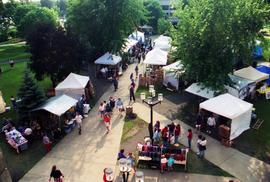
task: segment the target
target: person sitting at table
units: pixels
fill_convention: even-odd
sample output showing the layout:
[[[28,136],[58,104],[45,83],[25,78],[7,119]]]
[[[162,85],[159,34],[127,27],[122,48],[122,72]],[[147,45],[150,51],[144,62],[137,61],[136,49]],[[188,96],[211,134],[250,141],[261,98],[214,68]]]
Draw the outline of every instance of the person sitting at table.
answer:
[[[166,169],[168,160],[167,159],[164,154],[163,156],[162,154],[161,159],[161,164],[160,162],[161,166],[160,169],[160,173],[164,173],[165,169]]]
[[[28,143],[32,143],[33,139],[33,137],[32,132],[33,132],[31,128],[29,127],[25,129],[23,133],[24,137],[30,142]]]

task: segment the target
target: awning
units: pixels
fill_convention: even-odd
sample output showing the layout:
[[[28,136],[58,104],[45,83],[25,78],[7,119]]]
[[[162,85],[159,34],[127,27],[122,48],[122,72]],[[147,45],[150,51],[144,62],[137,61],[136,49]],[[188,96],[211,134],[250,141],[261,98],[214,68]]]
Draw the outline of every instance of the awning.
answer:
[[[155,48],[160,48],[161,50],[168,51],[171,49],[171,39],[170,37],[161,35],[162,36],[160,36],[154,41],[155,43]]]
[[[244,78],[251,80],[255,82],[259,82],[265,80],[269,78],[269,75],[264,73],[262,73],[254,68],[250,66],[236,71],[235,70],[234,75]]]
[[[78,89],[85,88],[89,80],[89,77],[88,76],[84,76],[73,73],[70,73],[65,79],[56,86],[55,90],[73,89]]]
[[[127,52],[129,51],[129,49],[136,45],[138,42],[138,40],[132,39],[126,39],[125,43],[123,47],[122,51]]]
[[[185,90],[185,91],[198,96],[208,99],[215,97],[215,91],[213,91],[213,90],[209,88],[205,88],[201,85],[198,83],[194,83],[191,85],[186,89]]]
[[[56,96],[52,97],[46,101],[43,105],[33,110],[33,111],[40,110],[45,110],[49,112],[58,116],[60,116],[70,109],[71,107],[75,106],[78,101],[75,99],[66,95],[58,95],[60,96]]]
[[[119,63],[120,61],[121,63],[122,58],[119,56],[117,56],[107,52],[108,53],[106,53],[95,61],[95,64],[108,65],[115,65]]]
[[[168,53],[167,52],[162,50],[159,48],[154,48],[154,49],[148,52],[144,61],[144,64],[157,65],[166,65],[167,63],[167,57]]]

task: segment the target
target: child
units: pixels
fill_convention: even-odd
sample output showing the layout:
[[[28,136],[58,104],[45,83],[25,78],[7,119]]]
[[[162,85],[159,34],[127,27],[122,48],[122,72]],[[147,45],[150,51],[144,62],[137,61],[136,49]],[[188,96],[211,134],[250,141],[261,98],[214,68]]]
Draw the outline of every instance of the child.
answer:
[[[173,155],[170,155],[169,159],[168,160],[168,171],[172,171],[174,162],[174,158]]]
[[[188,145],[189,149],[191,149],[191,145],[192,137],[193,137],[192,130],[190,129],[188,129],[188,133],[187,137],[188,141]]]
[[[164,173],[165,168],[166,170],[167,162],[168,162],[166,157],[164,156],[166,155],[162,155],[161,158],[161,163],[160,172],[163,173]]]
[[[135,165],[135,158],[132,153],[129,153],[127,159],[131,161],[131,165],[134,171],[135,172],[136,172]]]
[[[106,134],[108,134],[110,130],[110,117],[108,113],[105,113],[103,119],[104,122],[107,130]]]

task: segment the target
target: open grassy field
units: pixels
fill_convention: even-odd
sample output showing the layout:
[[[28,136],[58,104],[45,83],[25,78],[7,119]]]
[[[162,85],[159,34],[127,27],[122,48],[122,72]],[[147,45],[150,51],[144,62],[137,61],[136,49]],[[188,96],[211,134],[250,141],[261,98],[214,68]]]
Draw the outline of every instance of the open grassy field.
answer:
[[[27,51],[26,53],[27,46],[23,43],[19,43],[15,45],[0,45],[0,62],[3,62],[11,60],[26,59],[27,59],[31,56],[30,55]]]

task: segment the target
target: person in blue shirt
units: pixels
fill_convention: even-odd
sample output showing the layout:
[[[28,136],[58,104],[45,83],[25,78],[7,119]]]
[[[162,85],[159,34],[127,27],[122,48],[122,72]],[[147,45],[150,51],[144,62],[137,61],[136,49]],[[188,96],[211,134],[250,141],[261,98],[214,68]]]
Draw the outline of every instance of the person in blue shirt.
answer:
[[[125,154],[124,153],[124,149],[121,149],[119,153],[118,154],[118,159],[116,160],[120,160],[122,158],[126,158]]]
[[[168,171],[172,171],[174,162],[174,159],[173,155],[171,155],[168,160],[168,164],[167,162],[168,167]]]

